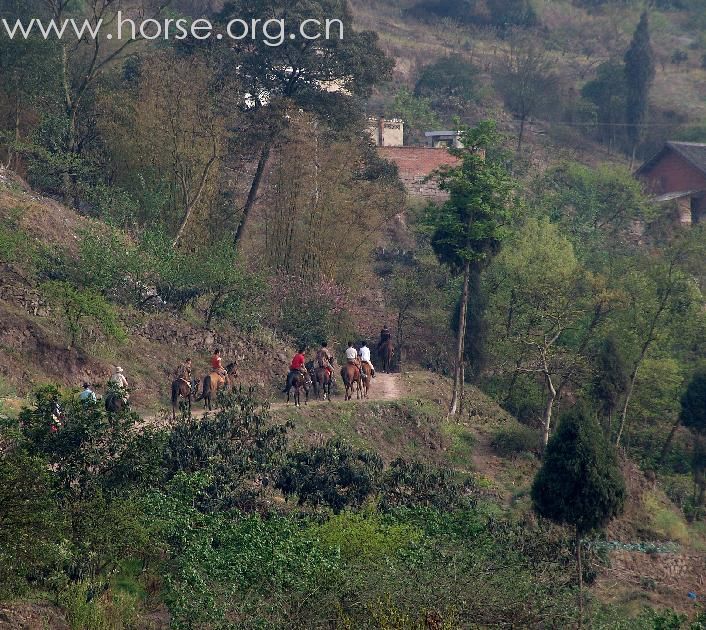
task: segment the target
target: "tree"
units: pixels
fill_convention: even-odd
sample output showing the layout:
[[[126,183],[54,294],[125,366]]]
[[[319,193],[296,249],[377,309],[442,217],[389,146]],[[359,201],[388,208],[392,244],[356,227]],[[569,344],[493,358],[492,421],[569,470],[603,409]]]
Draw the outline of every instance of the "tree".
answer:
[[[391,116],[400,118],[405,121],[405,141],[407,141],[411,132],[420,132],[436,128],[440,125],[439,119],[433,108],[431,99],[420,95],[411,93],[407,88],[402,88],[396,95],[392,105],[389,110]]]
[[[525,127],[527,120],[549,103],[556,99],[558,80],[557,76],[551,72],[552,64],[543,48],[536,41],[526,38],[512,39],[509,50],[502,61],[495,76],[495,84],[507,107],[520,121],[517,150],[520,154],[524,135]]]
[[[632,146],[632,162],[634,163],[637,146],[640,140],[649,105],[649,93],[656,74],[654,55],[650,40],[648,12],[643,12],[630,45],[625,54],[625,77],[627,86],[626,115],[628,138]]]
[[[378,486],[383,467],[383,461],[377,453],[355,449],[339,439],[332,439],[322,446],[312,447],[306,451],[298,451],[288,454],[276,481],[276,486],[288,498],[296,493],[299,505],[310,504],[314,506],[327,505],[337,514],[346,507],[359,507]]]
[[[57,309],[63,318],[68,331],[69,341],[69,349],[74,348],[76,344],[85,334],[84,326],[91,324],[97,326],[108,338],[119,342],[124,340],[126,335],[120,323],[115,310],[100,294],[90,289],[80,289],[68,282],[60,281],[48,281],[41,286],[41,291],[51,307]]]
[[[400,371],[404,363],[407,343],[409,336],[408,328],[419,322],[422,314],[430,307],[433,296],[433,289],[429,286],[430,270],[419,266],[411,268],[396,266],[387,286],[386,297],[386,302],[394,311],[396,316],[397,360]]]
[[[702,317],[700,312],[703,298],[695,281],[693,268],[703,254],[703,237],[697,229],[679,235],[672,243],[648,256],[634,255],[628,262],[628,266],[622,275],[620,288],[624,295],[625,307],[617,315],[624,334],[632,344],[631,369],[615,445],[620,444],[627,420],[632,396],[641,367],[652,348],[671,334],[684,334],[686,326]]]
[[[581,537],[595,530],[603,528],[623,510],[626,497],[625,483],[619,467],[615,450],[610,446],[591,414],[582,405],[563,415],[557,431],[548,444],[543,463],[534,480],[531,492],[533,507],[536,513],[557,523],[574,527],[575,546],[579,587],[579,609],[583,613],[583,578],[581,556]]]
[[[553,409],[564,388],[575,380],[577,375],[586,371],[586,348],[610,309],[611,297],[602,286],[601,279],[586,272],[577,259],[571,243],[559,230],[557,226],[546,219],[529,219],[523,227],[509,242],[488,271],[485,290],[489,294],[494,355],[500,358],[500,368],[515,373],[533,374],[540,378],[545,392],[542,418],[544,447],[551,433]]]
[[[462,272],[464,281],[461,299],[461,307],[457,336],[457,347],[454,371],[454,385],[450,413],[455,414],[459,412],[461,395],[468,307],[472,269],[475,263],[487,263],[499,247],[507,232],[507,226],[514,214],[513,203],[513,183],[499,154],[493,150],[497,148],[498,138],[493,121],[484,121],[474,128],[463,130],[462,139],[465,149],[450,149],[451,154],[462,160],[458,166],[441,171],[438,175],[440,188],[449,193],[449,200],[440,207],[432,206],[428,209],[425,222],[432,235],[431,244],[439,260],[457,273]]]
[[[469,104],[478,98],[480,81],[478,69],[472,64],[459,55],[451,55],[440,58],[424,68],[419,77],[415,86],[414,95],[419,98],[429,99],[436,111],[442,112],[447,116],[452,115],[463,115]]]
[[[0,87],[9,104],[9,119],[10,127],[7,132],[0,132],[0,138],[7,138],[8,156],[6,167],[18,169],[17,155],[22,139],[23,123],[38,107],[42,107],[47,101],[56,96],[59,85],[57,78],[59,67],[57,61],[53,42],[34,37],[26,39],[12,40],[2,37],[0,41]],[[19,14],[19,2],[12,2],[15,6],[12,13]]]
[[[682,425],[692,430],[698,440],[694,449],[692,467],[695,483],[698,488],[697,505],[703,507],[706,500],[706,451],[704,447],[704,439],[706,435],[706,371],[700,371],[694,375],[681,399],[681,406],[680,421]]]
[[[226,147],[228,137],[225,119],[232,101],[224,96],[230,90],[236,91],[238,86],[230,84],[219,90],[214,89],[214,70],[205,59],[198,56],[178,57],[167,54],[158,54],[150,57],[141,74],[134,121],[136,136],[142,147],[136,153],[143,162],[134,166],[142,169],[158,167],[171,180],[176,224],[173,242],[175,246],[181,241],[197,210],[211,196]]]
[[[62,102],[67,128],[67,152],[77,156],[83,152],[88,138],[81,130],[81,118],[96,82],[126,50],[142,39],[138,33],[135,38],[128,37],[119,42],[117,38],[108,39],[102,36],[91,38],[85,30],[82,37],[76,40],[66,37],[59,42],[60,72],[62,91]],[[57,24],[63,24],[70,16],[80,20],[84,19],[91,30],[97,30],[101,24],[104,28],[115,25],[119,10],[128,15],[138,24],[149,18],[159,17],[168,7],[172,0],[157,0],[153,3],[139,1],[124,3],[114,0],[89,0],[81,5],[77,16],[74,10],[76,6],[73,0],[47,0],[45,4],[50,17]],[[76,179],[67,171],[64,194],[67,201],[75,201]]]
[[[617,143],[618,138],[622,137],[622,131],[618,133],[626,119],[627,97],[627,85],[624,64],[618,60],[609,60],[599,65],[596,70],[596,78],[586,83],[582,89],[581,95],[596,107],[597,120],[600,124],[598,131],[599,138],[608,143],[610,151]]]
[[[617,408],[620,399],[624,394],[628,384],[628,370],[623,356],[613,336],[608,336],[602,344],[596,362],[596,372],[593,384],[594,393],[600,404],[600,410],[607,422],[607,435],[610,436],[613,414]]]
[[[370,95],[373,86],[391,77],[393,63],[379,47],[377,35],[370,31],[354,31],[352,14],[345,0],[315,0],[293,4],[288,0],[237,0],[227,3],[217,17],[224,25],[234,18],[248,22],[282,19],[286,26],[282,44],[274,47],[262,37],[241,46],[232,46],[232,42],[222,43],[223,72],[236,72],[248,96],[242,104],[259,130],[257,141],[257,165],[244,206],[240,211],[234,238],[237,245],[241,240],[251,211],[255,205],[270,154],[272,141],[282,132],[288,109],[301,108],[331,122],[332,128],[343,129],[362,119],[361,100]],[[343,38],[334,37],[303,41],[298,30],[306,20],[316,20],[322,24],[339,19],[343,29]],[[264,120],[259,116],[263,108],[272,114]]]

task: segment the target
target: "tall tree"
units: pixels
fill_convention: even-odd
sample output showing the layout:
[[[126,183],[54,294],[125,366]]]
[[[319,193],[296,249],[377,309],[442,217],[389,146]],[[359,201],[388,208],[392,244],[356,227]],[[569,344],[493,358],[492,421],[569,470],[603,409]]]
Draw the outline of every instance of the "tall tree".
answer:
[[[33,36],[26,39],[9,39],[3,36],[0,40],[0,92],[8,102],[8,125],[0,122],[0,138],[7,147],[7,168],[17,168],[19,160],[18,151],[23,134],[24,120],[32,117],[35,111],[50,108],[50,101],[56,97],[60,85],[57,78],[59,68],[55,42],[45,40],[37,36]],[[37,7],[30,2],[21,2],[17,0],[0,0],[0,14],[9,16],[8,21],[15,19],[22,20],[27,24],[36,14]]]
[[[624,56],[625,66],[625,75],[627,87],[626,107],[627,133],[632,146],[632,162],[634,163],[636,151],[641,138],[649,106],[649,93],[655,77],[655,68],[654,53],[651,45],[649,29],[649,20],[647,12],[643,12],[630,45]]]
[[[697,505],[703,508],[706,498],[706,451],[704,447],[704,440],[706,436],[706,372],[702,371],[694,375],[682,397],[680,419],[681,423],[695,434],[696,442],[694,450],[692,466],[695,483],[698,488]]]
[[[536,475],[531,492],[534,510],[540,515],[557,523],[572,526],[575,534],[575,548],[579,588],[579,607],[583,615],[583,574],[581,556],[581,537],[593,531],[604,527],[623,510],[626,497],[626,489],[615,451],[606,440],[592,416],[581,406],[563,415],[557,431],[548,444],[542,467]]]
[[[354,31],[353,17],[346,0],[316,0],[293,3],[288,0],[236,0],[226,4],[218,19],[225,24],[235,19],[258,23],[279,19],[285,24],[281,45],[275,46],[263,36],[235,44],[231,41],[223,45],[224,72],[228,68],[236,72],[248,95],[243,104],[259,130],[255,144],[257,165],[244,206],[239,209],[234,239],[237,245],[242,238],[251,212],[256,202],[270,155],[272,142],[281,132],[287,121],[283,111],[279,117],[274,110],[263,122],[259,112],[263,109],[275,110],[278,104],[286,110],[292,105],[325,118],[334,129],[349,126],[353,122],[362,120],[362,100],[371,94],[373,86],[388,79],[394,64],[379,47],[376,34],[369,31]],[[300,29],[307,20],[317,20],[321,26],[340,19],[341,38],[337,29],[331,30],[329,38],[324,37],[314,40],[303,39]]]
[[[440,207],[431,206],[424,221],[432,233],[432,246],[439,260],[457,273],[463,273],[463,286],[457,336],[457,345],[454,372],[454,383],[450,414],[457,414],[460,409],[468,309],[473,265],[488,262],[497,251],[507,232],[507,227],[513,216],[513,183],[500,156],[496,151],[499,140],[494,123],[486,120],[473,129],[466,129],[462,135],[463,149],[450,149],[451,154],[462,160],[459,165],[440,172],[438,177],[440,188],[449,193],[449,200]]]
[[[486,280],[493,342],[500,369],[512,372],[536,375],[541,380],[544,391],[544,408],[542,412],[543,437],[542,444],[546,447],[552,428],[553,410],[564,389],[586,371],[588,344],[610,310],[612,298],[605,290],[599,278],[587,273],[577,259],[570,241],[559,231],[558,226],[546,220],[529,219],[520,231],[512,237],[488,272]]]
[[[610,436],[613,415],[619,403],[627,388],[629,375],[622,353],[614,337],[610,336],[605,339],[596,360],[596,372],[593,385],[594,393],[600,404],[600,409],[603,416],[607,421],[607,435]]]
[[[509,49],[495,75],[495,84],[504,101],[506,106],[519,121],[520,125],[518,136],[517,153],[521,152],[527,120],[552,101],[557,89],[558,77],[551,72],[552,64],[543,48],[534,40],[524,37],[512,40]]]
[[[703,298],[694,278],[694,265],[698,266],[704,251],[703,235],[698,229],[681,234],[661,251],[657,250],[648,256],[634,255],[628,262],[621,281],[621,289],[625,295],[625,307],[618,315],[623,327],[623,333],[629,340],[632,350],[630,374],[622,408],[619,428],[616,438],[616,445],[620,444],[627,420],[633,392],[641,369],[650,352],[667,336],[685,334],[685,328],[703,317]]]
[[[119,11],[129,16],[136,24],[159,17],[168,7],[173,0],[137,0],[125,2],[118,0],[88,0],[79,4],[69,0],[45,0],[49,17],[59,24],[70,18],[85,20],[86,27],[80,38],[65,37],[59,42],[60,72],[63,96],[63,106],[67,127],[67,151],[73,155],[79,155],[84,151],[87,138],[81,131],[81,119],[97,80],[134,44],[142,39],[139,33],[135,32],[135,38],[127,37],[109,39],[102,33],[95,37],[90,36],[91,31],[107,30],[116,26]],[[76,179],[71,173],[66,173],[64,191],[67,203],[76,200]]]

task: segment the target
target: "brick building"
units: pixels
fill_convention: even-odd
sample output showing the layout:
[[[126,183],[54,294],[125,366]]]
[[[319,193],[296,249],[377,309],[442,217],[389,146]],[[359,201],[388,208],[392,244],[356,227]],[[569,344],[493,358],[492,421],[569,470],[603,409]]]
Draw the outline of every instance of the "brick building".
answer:
[[[404,184],[408,194],[412,197],[434,200],[440,200],[446,198],[446,194],[439,190],[434,181],[425,181],[433,172],[444,166],[456,166],[460,161],[443,148],[410,147],[378,147],[378,155],[396,164],[398,168],[400,178]]]
[[[706,217],[706,144],[685,142],[674,142],[670,141],[654,156],[639,168],[635,173],[636,177],[646,183],[656,202],[676,205],[679,222],[685,226],[697,223]]]

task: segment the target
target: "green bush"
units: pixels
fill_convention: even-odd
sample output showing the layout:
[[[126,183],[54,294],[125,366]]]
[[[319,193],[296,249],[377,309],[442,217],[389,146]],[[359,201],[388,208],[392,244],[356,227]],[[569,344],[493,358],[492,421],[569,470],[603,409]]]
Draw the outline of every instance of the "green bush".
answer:
[[[220,398],[221,410],[218,414],[196,419],[190,416],[183,418],[169,434],[162,458],[167,480],[171,480],[181,475],[199,474],[207,481],[193,498],[193,503],[206,513],[236,508],[250,510],[255,508],[262,486],[253,482],[258,479],[265,479],[267,484],[270,478],[275,476],[285,453],[290,425],[271,424],[269,414],[263,410],[253,390],[239,390]]]
[[[500,429],[494,435],[491,442],[492,446],[501,457],[513,457],[525,453],[529,453],[536,454],[539,449],[539,436],[538,432],[524,425],[518,425]]]
[[[69,348],[75,347],[78,342],[86,339],[86,333],[90,330],[99,330],[109,341],[123,342],[127,336],[119,320],[116,309],[99,293],[94,290],[86,288],[78,288],[69,282],[63,281],[49,281],[41,284],[40,291],[51,308],[60,315],[64,323],[69,341]]]
[[[412,507],[417,506],[432,507],[442,510],[450,510],[461,507],[465,507],[471,503],[470,495],[473,489],[471,480],[464,483],[458,482],[453,472],[448,469],[435,467],[416,462],[410,462],[397,458],[384,473],[381,487],[380,507],[384,510],[402,507]]]
[[[2,431],[0,435],[0,497],[0,594],[0,600],[24,594],[30,587],[32,583],[41,582],[41,576],[47,576],[57,570],[62,559],[61,542],[66,526],[65,519],[54,499],[52,483],[46,460],[31,455],[6,432]]]
[[[313,447],[308,450],[290,453],[280,471],[275,485],[287,498],[297,494],[299,505],[328,506],[337,513],[346,507],[360,506],[376,489],[383,466],[382,458],[375,453],[364,450],[358,450],[338,439],[334,439],[319,447]]]

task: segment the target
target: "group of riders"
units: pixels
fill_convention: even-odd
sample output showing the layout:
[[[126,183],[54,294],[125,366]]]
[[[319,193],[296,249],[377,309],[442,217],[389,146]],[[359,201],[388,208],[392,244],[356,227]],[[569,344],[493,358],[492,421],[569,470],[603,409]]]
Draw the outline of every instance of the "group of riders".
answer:
[[[290,364],[290,368],[283,393],[288,394],[299,378],[303,380],[303,384],[306,391],[313,383],[314,371],[324,370],[330,384],[335,384],[334,366],[336,362],[335,356],[325,340],[317,350],[314,361],[308,361],[306,345],[299,347]],[[372,353],[366,341],[362,340],[357,347],[353,342],[349,342],[345,351],[346,364],[355,368],[357,376],[364,381],[369,378],[375,378],[376,373],[371,358]],[[123,408],[130,403],[129,384],[122,367],[117,366],[109,379],[106,397],[106,407],[122,403]],[[176,383],[181,383],[183,394],[190,398],[198,392],[199,381],[193,377],[193,364],[190,358],[180,364],[175,371]],[[226,382],[233,373],[232,366],[224,367],[220,349],[216,349],[210,359],[210,371],[204,382],[210,383],[215,379],[222,379]],[[86,403],[96,404],[99,398],[89,383],[85,382],[79,398]],[[379,355],[386,344],[391,343],[392,333],[386,324],[381,331],[377,349]]]
[[[316,353],[313,363],[308,363],[306,354],[307,350],[306,346],[301,345],[290,363],[290,368],[285,387],[281,392],[288,395],[298,376],[303,376],[305,387],[312,386],[314,375],[310,373],[310,368],[325,370],[331,385],[336,383],[334,370],[335,356],[328,347],[328,343],[324,340]],[[352,341],[348,342],[345,356],[347,364],[354,366],[358,371],[362,380],[366,380],[368,372],[365,367],[369,369],[370,377],[375,379],[376,371],[371,359],[371,351],[366,340],[362,340],[357,347]],[[391,340],[392,335],[389,328],[386,324],[380,334],[380,339],[377,346],[378,354],[385,344]]]

